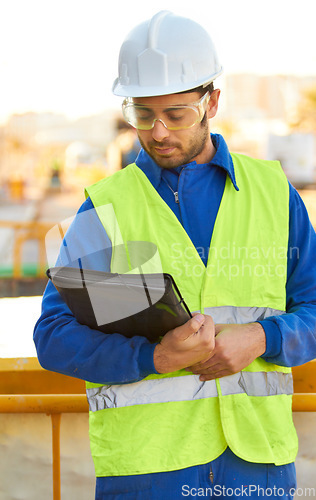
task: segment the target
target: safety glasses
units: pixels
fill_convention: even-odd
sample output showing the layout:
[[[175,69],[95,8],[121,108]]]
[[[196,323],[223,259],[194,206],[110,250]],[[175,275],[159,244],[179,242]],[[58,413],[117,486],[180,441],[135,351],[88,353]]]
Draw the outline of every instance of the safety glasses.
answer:
[[[156,121],[160,121],[168,130],[175,130],[188,129],[192,127],[197,123],[201,122],[205,114],[210,97],[210,93],[206,92],[199,101],[184,105],[174,105],[166,107],[165,105],[148,105],[134,103],[132,98],[127,98],[123,101],[122,108],[124,119],[133,127],[140,130],[149,130],[153,128]]]

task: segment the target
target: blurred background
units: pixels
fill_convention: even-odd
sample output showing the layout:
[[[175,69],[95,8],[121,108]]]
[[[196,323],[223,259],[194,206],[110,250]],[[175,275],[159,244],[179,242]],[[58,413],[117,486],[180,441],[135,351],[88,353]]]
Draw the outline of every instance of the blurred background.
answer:
[[[222,90],[218,115],[212,122],[212,131],[223,134],[231,150],[262,158],[280,160],[286,174],[304,199],[312,221],[316,227],[316,38],[313,0],[267,0],[261,3],[248,0],[201,0],[196,4],[176,0],[160,1],[158,8],[147,1],[121,2],[66,0],[3,0],[0,4],[0,310],[2,321],[0,340],[0,373],[12,378],[16,369],[15,361],[5,370],[1,370],[7,360],[36,358],[32,338],[33,326],[40,313],[40,303],[46,280],[45,234],[55,224],[74,215],[84,199],[84,187],[122,168],[135,159],[139,148],[135,133],[121,120],[121,98],[112,95],[111,86],[117,75],[117,61],[121,42],[133,26],[164,9],[192,18],[204,26],[213,38],[224,72],[214,85]],[[1,468],[0,499],[51,498],[49,426],[46,415],[1,415],[0,454],[6,457],[6,466]],[[72,416],[62,415],[62,491],[67,499],[93,499],[94,473],[89,453],[86,414]],[[295,413],[294,417],[300,437],[300,451],[297,463],[299,486],[315,487],[316,445],[315,436],[316,414]],[[19,482],[13,481],[18,467]]]

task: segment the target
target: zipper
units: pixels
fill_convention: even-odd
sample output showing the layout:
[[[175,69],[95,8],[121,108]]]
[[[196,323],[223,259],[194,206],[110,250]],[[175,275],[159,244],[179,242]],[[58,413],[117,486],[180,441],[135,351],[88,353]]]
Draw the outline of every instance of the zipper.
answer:
[[[183,227],[183,220],[181,212],[181,204],[179,203],[179,199],[178,195],[179,189],[180,177],[183,171],[183,168],[182,168],[178,177],[178,181],[177,188],[178,188],[176,192],[177,197],[178,201],[177,202],[179,205],[179,210],[181,222],[181,223]]]
[[[178,191],[174,191],[170,184],[168,182],[164,177],[161,178],[164,180],[166,184],[172,192],[174,196],[175,200],[176,203],[179,204],[179,198]],[[178,182],[179,184],[179,181]]]
[[[179,205],[179,209],[181,222],[182,226],[182,218],[180,205],[179,198],[179,187],[180,177],[183,170],[183,168],[182,168],[178,176],[177,189],[175,192],[167,180],[163,177],[162,178],[162,179],[166,184],[173,194],[174,195],[175,203]]]
[[[209,477],[212,484],[213,484],[214,480],[214,474],[212,469],[212,465],[210,463],[210,468]]]

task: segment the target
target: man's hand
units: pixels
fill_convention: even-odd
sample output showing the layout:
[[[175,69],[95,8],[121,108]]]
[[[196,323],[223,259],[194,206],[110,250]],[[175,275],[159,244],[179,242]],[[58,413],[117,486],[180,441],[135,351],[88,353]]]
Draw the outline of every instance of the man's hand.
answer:
[[[197,314],[183,325],[170,331],[163,337],[161,341],[156,347],[154,353],[154,364],[158,373],[169,373],[209,359],[215,344],[215,329],[213,321],[211,317],[205,315]]]
[[[210,380],[239,372],[253,361],[264,353],[266,349],[266,340],[263,327],[258,323],[243,324],[245,325],[233,324],[219,324],[215,326],[215,347],[208,359],[190,366],[187,370],[200,375],[200,381]]]

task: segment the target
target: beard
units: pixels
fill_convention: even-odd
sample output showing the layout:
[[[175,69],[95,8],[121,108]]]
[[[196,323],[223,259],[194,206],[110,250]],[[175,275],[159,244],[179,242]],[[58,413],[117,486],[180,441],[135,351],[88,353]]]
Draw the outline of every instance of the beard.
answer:
[[[203,151],[210,137],[207,118],[205,114],[195,134],[190,136],[185,142],[172,142],[167,140],[163,142],[159,142],[153,139],[145,143],[138,134],[139,141],[142,147],[155,162],[159,167],[167,169],[175,168],[189,163]],[[161,156],[163,155],[158,155],[155,149],[156,147],[163,149],[172,148],[176,148],[176,154]]]

